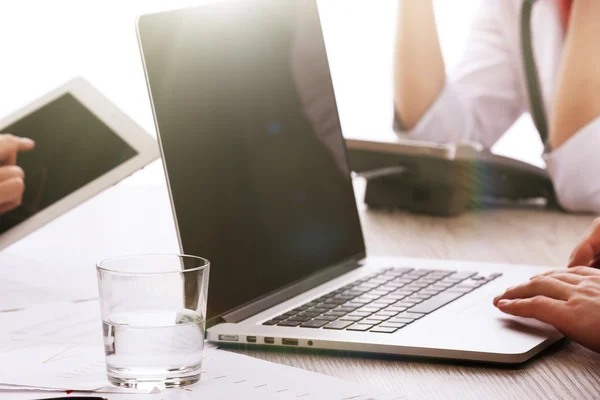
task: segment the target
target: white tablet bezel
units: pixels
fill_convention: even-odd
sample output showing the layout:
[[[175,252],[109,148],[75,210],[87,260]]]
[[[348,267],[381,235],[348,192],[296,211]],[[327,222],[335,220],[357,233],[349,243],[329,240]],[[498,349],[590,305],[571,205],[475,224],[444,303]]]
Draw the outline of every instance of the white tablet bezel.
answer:
[[[12,244],[97,194],[122,180],[159,157],[159,150],[156,140],[115,105],[83,78],[75,78],[40,98],[21,108],[7,117],[0,119],[0,132],[5,134],[4,128],[23,118],[67,93],[72,95],[94,115],[104,123],[136,151],[137,155],[80,188],[21,223],[0,235],[0,250]],[[25,185],[27,191],[27,177],[25,177]]]

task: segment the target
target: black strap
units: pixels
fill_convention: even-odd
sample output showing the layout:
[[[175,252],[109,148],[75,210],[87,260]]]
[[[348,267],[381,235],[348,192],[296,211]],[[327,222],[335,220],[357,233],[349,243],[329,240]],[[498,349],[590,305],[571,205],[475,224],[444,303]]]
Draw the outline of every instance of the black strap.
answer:
[[[532,44],[532,38],[531,19],[533,7],[537,0],[524,0],[521,15],[521,30],[522,52],[530,103],[530,108],[534,123],[545,146],[548,142],[548,129],[547,120],[542,99],[539,77]]]

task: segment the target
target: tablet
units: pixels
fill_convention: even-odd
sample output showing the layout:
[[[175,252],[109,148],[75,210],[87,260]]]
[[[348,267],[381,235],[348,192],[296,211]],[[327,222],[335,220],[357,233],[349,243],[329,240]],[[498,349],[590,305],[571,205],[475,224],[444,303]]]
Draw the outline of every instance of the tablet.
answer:
[[[8,246],[148,164],[159,157],[158,146],[155,139],[128,117],[84,79],[77,77],[0,121],[0,132],[31,138],[36,142],[35,150],[19,153],[17,163],[25,172],[25,191],[22,204],[17,208],[0,216],[0,250]]]

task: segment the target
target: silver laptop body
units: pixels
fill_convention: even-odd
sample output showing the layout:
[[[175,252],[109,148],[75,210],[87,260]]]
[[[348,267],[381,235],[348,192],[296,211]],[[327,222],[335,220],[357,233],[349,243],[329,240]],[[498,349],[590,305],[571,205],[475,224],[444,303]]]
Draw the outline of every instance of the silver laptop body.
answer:
[[[524,362],[562,337],[555,329],[539,322],[505,316],[492,306],[492,297],[542,271],[538,267],[419,259],[367,257],[359,221],[316,0],[225,0],[198,7],[142,16],[138,21],[138,37],[182,251],[211,259],[207,340],[234,345],[295,347],[508,363]]]

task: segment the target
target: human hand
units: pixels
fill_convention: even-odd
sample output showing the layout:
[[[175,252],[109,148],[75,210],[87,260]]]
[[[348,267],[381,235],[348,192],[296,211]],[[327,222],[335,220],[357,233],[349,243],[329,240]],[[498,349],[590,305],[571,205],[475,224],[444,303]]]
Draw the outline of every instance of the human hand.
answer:
[[[571,268],[579,266],[591,266],[595,268],[600,268],[600,217],[594,221],[594,222],[578,245],[574,250],[571,255],[569,263],[569,267]]]
[[[530,281],[509,289],[503,294],[494,299],[494,305],[501,311],[511,315],[528,318],[533,318],[551,325],[558,329],[561,333],[589,349],[600,352],[600,298],[600,270],[588,267],[576,267],[568,269],[556,270],[533,277]]]
[[[16,165],[18,153],[22,151],[30,151],[36,144],[30,139],[18,137],[8,134],[0,134],[0,213],[4,213],[18,207],[21,203],[24,190],[24,172],[20,167]]]

